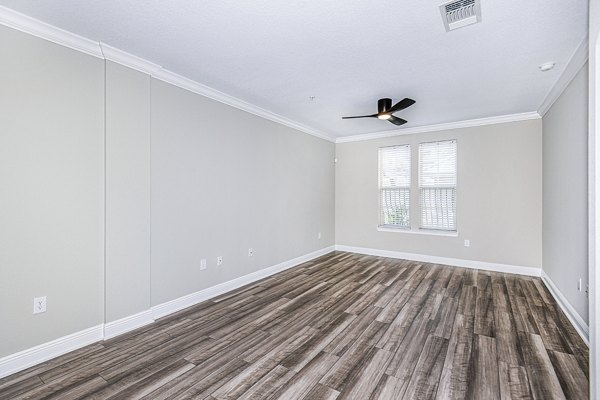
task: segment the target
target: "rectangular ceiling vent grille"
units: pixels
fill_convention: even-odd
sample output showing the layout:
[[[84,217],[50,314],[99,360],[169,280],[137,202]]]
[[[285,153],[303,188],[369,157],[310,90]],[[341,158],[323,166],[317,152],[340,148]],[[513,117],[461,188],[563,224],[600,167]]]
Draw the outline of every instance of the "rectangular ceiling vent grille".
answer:
[[[480,0],[455,0],[441,5],[440,10],[446,31],[450,31],[456,29],[469,25],[474,24],[481,21],[481,11]]]

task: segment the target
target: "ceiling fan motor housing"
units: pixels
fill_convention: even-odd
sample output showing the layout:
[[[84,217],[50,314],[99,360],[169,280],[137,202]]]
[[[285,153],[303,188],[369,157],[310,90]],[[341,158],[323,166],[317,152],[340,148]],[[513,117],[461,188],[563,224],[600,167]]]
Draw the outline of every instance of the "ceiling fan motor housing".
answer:
[[[392,107],[392,99],[388,98],[383,98],[378,100],[378,113],[380,113],[384,112],[388,110]]]

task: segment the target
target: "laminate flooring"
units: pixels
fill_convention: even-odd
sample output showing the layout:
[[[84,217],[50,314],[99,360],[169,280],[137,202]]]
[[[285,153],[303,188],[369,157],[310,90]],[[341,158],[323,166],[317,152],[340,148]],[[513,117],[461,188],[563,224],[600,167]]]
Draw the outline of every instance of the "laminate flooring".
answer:
[[[588,350],[539,278],[339,252],[333,252],[312,261],[171,315],[130,333],[80,349],[0,380],[0,399],[332,399],[545,399],[588,399]]]

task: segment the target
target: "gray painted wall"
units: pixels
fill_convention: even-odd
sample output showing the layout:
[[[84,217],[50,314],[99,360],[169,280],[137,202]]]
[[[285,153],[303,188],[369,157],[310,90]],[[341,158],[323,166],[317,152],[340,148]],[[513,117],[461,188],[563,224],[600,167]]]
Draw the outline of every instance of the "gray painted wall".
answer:
[[[354,246],[535,267],[542,266],[542,237],[544,241],[544,269],[587,321],[587,300],[574,290],[572,276],[579,273],[585,281],[585,213],[585,135],[586,71],[582,71],[544,118],[544,230],[542,235],[542,122],[528,121],[436,132],[336,145],[197,95],[113,63],[104,61],[4,27],[0,27],[0,110],[0,227],[0,320],[11,322],[0,331],[0,357],[109,321],[113,321],[164,302],[334,244]],[[458,237],[377,232],[377,147],[412,143],[415,185],[418,142],[456,138],[458,143]],[[33,296],[48,295],[48,312],[32,316]],[[199,267],[202,257],[208,260],[208,268],[202,272]],[[563,180],[555,170],[567,166]],[[216,256],[224,257],[224,265],[216,267]],[[104,240],[104,206],[106,210],[106,244]],[[471,248],[464,248],[463,239],[471,239]],[[251,258],[246,254],[250,246],[256,253]],[[570,209],[569,216],[553,211]],[[339,161],[334,173],[334,151]],[[416,189],[411,202],[418,204]]]
[[[230,107],[157,80],[152,80],[152,304],[156,305],[176,298],[334,244],[334,144]],[[199,267],[201,258],[207,258],[208,269],[201,271]],[[223,266],[216,267],[216,256],[223,256]],[[249,247],[254,249],[254,257],[248,257]],[[322,240],[317,238],[318,231],[322,233]]]
[[[0,330],[0,357],[145,310],[155,305],[326,247],[334,244],[334,144],[308,135],[151,78],[144,74],[46,41],[0,26],[0,133],[0,321],[6,321]],[[48,296],[48,312],[32,315],[33,296]],[[200,272],[200,258],[207,258],[209,268]],[[224,258],[224,264],[218,268],[214,265],[218,254]],[[253,247],[256,255],[248,257],[248,247]]]
[[[106,65],[106,282],[106,322],[113,321],[150,309],[150,186],[151,182],[150,147],[150,76],[107,60]]]
[[[351,246],[530,267],[541,267],[542,253],[541,243],[542,219],[542,136],[540,120],[525,121],[401,136],[358,142],[341,143],[336,146],[337,163],[336,168],[336,244]],[[458,170],[457,181],[457,237],[378,231],[378,147],[411,144],[412,164],[411,219],[414,227],[418,231],[418,190],[417,165],[418,143],[457,138]],[[468,238],[472,245],[467,248],[462,244]]]
[[[598,215],[600,211],[600,186],[597,182],[600,175],[600,142],[596,139],[600,132],[600,113],[598,109],[600,105],[600,2],[591,1],[589,11],[589,94],[589,132],[588,136],[589,158],[589,169],[590,173],[588,177],[589,197],[590,203],[588,209],[590,217],[590,222],[588,231],[589,237],[589,255],[590,309],[589,315],[590,337],[590,398],[598,398],[600,394],[600,329],[596,329],[600,324],[600,251],[600,225]]]
[[[100,59],[0,26],[0,212],[0,357],[103,323],[103,314],[104,150],[104,62]],[[32,315],[33,297],[47,295],[47,313]]]
[[[588,322],[589,306],[585,288],[588,282],[588,184],[588,68],[587,63],[580,71],[543,118],[543,269],[583,319]],[[577,282],[580,277],[583,283],[583,291],[578,291]]]

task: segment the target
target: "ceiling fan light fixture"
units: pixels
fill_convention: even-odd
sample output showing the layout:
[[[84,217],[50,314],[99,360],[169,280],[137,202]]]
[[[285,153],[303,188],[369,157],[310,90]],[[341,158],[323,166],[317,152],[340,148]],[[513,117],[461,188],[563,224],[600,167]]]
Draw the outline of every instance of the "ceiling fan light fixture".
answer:
[[[411,106],[415,103],[415,100],[409,98],[405,98],[394,105],[392,105],[392,100],[389,98],[383,98],[378,100],[378,112],[374,114],[368,115],[350,116],[342,117],[342,119],[371,118],[376,118],[381,120],[385,120],[397,126],[407,123],[407,121],[401,118],[394,116],[394,113],[405,109]]]

